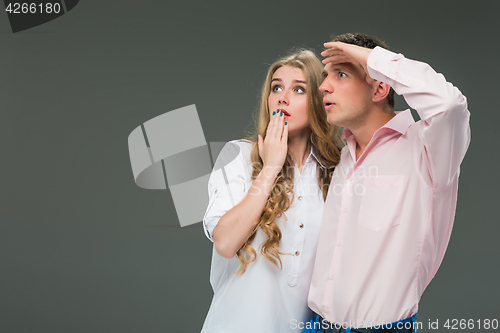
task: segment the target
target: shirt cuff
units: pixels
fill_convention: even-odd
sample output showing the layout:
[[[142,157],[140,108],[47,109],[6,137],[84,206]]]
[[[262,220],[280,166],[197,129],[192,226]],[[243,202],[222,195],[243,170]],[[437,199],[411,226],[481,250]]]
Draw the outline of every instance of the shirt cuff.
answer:
[[[397,54],[393,52],[377,46],[371,52],[367,60],[367,64],[368,74],[374,79],[389,84],[398,94],[398,84],[420,90],[425,88],[425,83],[415,77],[417,76],[410,74],[413,72],[408,68],[409,60],[401,54]]]
[[[401,54],[397,54],[381,47],[377,46],[371,52],[367,60],[367,65],[368,73],[373,79],[387,83],[386,75],[381,74],[390,70],[390,62],[400,60],[404,56]]]

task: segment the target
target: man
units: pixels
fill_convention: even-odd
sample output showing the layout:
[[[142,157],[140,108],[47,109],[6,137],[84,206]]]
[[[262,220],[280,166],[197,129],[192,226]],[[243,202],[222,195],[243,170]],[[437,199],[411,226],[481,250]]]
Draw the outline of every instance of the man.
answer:
[[[459,168],[470,141],[469,114],[465,97],[427,64],[406,59],[403,55],[390,52],[380,40],[361,34],[347,34],[335,37],[333,42],[325,43],[324,75],[325,79],[320,88],[324,95],[324,101],[329,123],[344,127],[343,137],[347,143],[341,154],[341,160],[333,175],[326,201],[309,298],[309,306],[314,312],[313,317],[306,327],[323,327],[323,330],[304,330],[310,332],[351,332],[381,332],[387,331],[413,332],[419,299],[438,269],[443,257],[451,234],[456,204]],[[394,113],[393,89],[404,97],[410,107],[419,113],[421,120],[415,123],[409,110]]]

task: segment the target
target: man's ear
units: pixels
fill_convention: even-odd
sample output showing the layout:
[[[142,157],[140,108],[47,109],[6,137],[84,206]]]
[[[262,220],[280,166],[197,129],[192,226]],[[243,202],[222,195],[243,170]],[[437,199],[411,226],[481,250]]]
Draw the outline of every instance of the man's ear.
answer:
[[[381,101],[384,100],[387,96],[391,88],[389,85],[380,81],[375,81],[375,90],[372,99],[372,101],[376,103]]]

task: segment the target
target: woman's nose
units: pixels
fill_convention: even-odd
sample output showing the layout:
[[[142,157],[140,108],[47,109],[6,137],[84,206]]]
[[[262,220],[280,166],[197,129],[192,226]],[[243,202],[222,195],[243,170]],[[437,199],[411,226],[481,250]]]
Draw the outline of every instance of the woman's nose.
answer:
[[[279,97],[278,103],[280,104],[287,105],[288,105],[289,101],[288,94],[286,91],[282,93]]]

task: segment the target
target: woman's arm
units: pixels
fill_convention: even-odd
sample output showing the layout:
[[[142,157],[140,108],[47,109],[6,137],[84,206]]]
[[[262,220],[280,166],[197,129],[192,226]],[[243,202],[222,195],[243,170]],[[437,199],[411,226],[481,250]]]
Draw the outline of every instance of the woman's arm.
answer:
[[[259,219],[274,184],[277,174],[271,171],[267,172],[263,169],[253,183],[244,199],[222,216],[213,231],[213,239],[216,251],[222,256],[226,258],[232,258],[246,241],[251,234],[253,224]]]
[[[275,180],[283,165],[287,154],[288,127],[284,125],[284,117],[278,113],[272,116],[268,127],[265,140],[259,136],[258,140],[259,154],[263,161],[263,168],[253,183],[245,197],[236,205],[222,216],[213,230],[212,237],[216,251],[222,256],[226,258],[232,258],[247,240],[251,233],[253,225],[260,217],[273,187]]]

